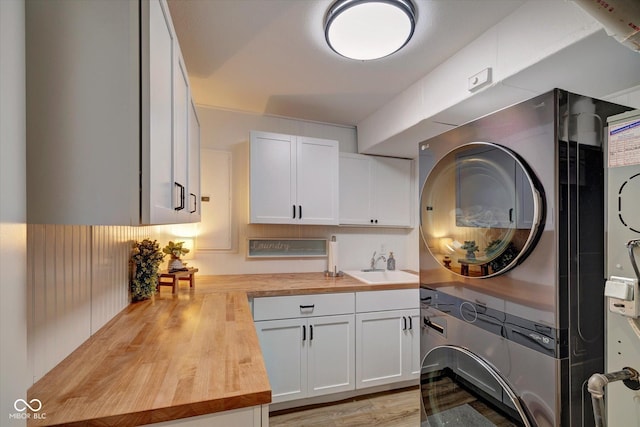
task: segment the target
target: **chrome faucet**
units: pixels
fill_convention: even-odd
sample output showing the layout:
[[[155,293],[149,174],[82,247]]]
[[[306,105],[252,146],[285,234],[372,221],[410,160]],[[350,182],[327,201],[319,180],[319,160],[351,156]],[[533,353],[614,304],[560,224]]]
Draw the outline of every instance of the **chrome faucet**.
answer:
[[[384,255],[380,255],[377,259],[376,256],[377,251],[374,251],[374,252],[371,259],[370,266],[371,270],[376,270],[376,263],[381,259],[384,261],[382,262],[386,262],[386,258]]]

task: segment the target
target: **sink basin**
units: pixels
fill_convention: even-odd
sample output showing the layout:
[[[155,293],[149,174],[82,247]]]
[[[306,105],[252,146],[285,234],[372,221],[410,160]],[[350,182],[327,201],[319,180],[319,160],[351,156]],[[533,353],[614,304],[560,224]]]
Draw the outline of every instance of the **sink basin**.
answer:
[[[351,271],[345,271],[344,273],[356,279],[368,284],[391,284],[418,283],[419,279],[418,275],[398,270],[367,271],[359,270],[355,270]]]

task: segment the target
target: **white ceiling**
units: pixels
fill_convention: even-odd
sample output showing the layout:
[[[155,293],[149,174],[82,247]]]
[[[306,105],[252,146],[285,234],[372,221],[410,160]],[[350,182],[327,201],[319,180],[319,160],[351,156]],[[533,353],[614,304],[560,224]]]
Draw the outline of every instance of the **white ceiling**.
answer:
[[[402,51],[383,59],[365,62],[349,60],[336,55],[324,42],[323,18],[333,0],[167,0],[190,77],[194,99],[197,104],[228,109],[345,125],[355,125],[388,102],[394,97],[523,4],[525,0],[413,0],[417,7],[417,27],[413,38]]]

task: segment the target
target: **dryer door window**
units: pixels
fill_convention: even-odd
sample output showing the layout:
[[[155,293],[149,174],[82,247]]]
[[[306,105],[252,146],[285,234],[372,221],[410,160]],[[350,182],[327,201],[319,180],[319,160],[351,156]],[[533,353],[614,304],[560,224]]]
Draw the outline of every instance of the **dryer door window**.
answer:
[[[488,277],[506,272],[525,258],[535,244],[539,236],[544,215],[542,191],[532,172],[515,153],[499,145],[485,142],[475,142],[461,146],[445,155],[434,167],[426,179],[421,196],[421,233],[426,245],[438,263],[460,275],[475,277]]]
[[[532,426],[520,400],[498,373],[487,363],[471,352],[461,347],[453,346],[440,346],[433,349],[428,353],[423,362],[421,376],[421,399],[422,419],[421,426],[426,427],[453,426]]]

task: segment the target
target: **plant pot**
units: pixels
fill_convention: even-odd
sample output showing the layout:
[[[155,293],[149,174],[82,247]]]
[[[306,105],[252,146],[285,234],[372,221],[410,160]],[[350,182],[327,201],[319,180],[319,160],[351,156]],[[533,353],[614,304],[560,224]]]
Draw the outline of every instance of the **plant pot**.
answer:
[[[183,268],[183,265],[180,259],[178,258],[171,258],[168,265],[168,268],[171,272],[171,270],[175,270]]]

